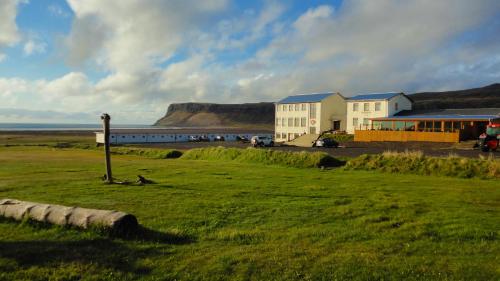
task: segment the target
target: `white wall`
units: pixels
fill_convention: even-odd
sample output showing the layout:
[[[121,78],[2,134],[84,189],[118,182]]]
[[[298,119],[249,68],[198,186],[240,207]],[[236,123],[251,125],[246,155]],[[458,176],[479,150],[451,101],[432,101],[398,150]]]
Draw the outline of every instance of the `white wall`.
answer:
[[[371,120],[368,121],[368,125],[364,127],[363,122],[365,118],[367,119],[392,116],[397,113],[403,110],[412,110],[412,104],[410,100],[403,95],[398,95],[388,100],[348,100],[347,105],[347,133],[353,134],[355,129],[360,129],[360,124],[362,129],[366,128],[371,129]],[[380,104],[380,111],[375,111],[375,104],[379,102]],[[354,127],[353,120],[354,118],[358,118],[358,126]],[[358,111],[353,111],[353,106],[356,102],[358,105]],[[365,102],[369,104],[369,109],[365,112],[364,107]],[[398,105],[398,110],[395,109],[396,102]]]

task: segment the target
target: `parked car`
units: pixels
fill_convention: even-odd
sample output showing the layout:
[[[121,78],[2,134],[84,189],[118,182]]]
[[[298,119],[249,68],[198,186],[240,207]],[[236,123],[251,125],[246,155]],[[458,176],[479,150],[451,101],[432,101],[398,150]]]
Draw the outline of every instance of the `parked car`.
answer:
[[[208,136],[207,135],[204,135],[200,136],[198,141],[203,142],[209,142],[210,140]]]
[[[243,143],[247,143],[250,142],[249,139],[244,136],[239,135],[239,136],[236,137],[236,140]]]
[[[191,142],[197,142],[199,141],[199,137],[197,136],[191,135],[190,137],[189,135],[188,141]]]
[[[218,135],[216,137],[215,135],[214,141],[225,141],[225,140],[224,136]]]
[[[339,146],[339,143],[334,140],[330,138],[319,138],[313,145],[313,147],[325,147],[330,148],[335,147],[335,148]]]
[[[259,146],[274,146],[274,142],[272,138],[271,137],[263,136],[254,136],[251,138],[251,142],[252,146],[256,147]]]

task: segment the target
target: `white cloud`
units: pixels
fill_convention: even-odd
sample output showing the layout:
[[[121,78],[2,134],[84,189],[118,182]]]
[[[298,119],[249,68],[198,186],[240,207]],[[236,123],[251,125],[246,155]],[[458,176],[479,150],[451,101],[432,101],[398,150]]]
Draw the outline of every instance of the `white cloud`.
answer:
[[[47,44],[43,42],[39,41],[35,41],[34,39],[30,39],[24,44],[23,51],[25,56],[30,56],[36,54],[41,54],[46,52],[46,50]]]
[[[64,18],[66,18],[70,16],[70,13],[62,8],[61,6],[54,4],[52,4],[48,6],[47,10],[53,15],[58,16]]]
[[[1,53],[0,54],[0,62],[1,62],[6,59],[7,56],[5,54]]]
[[[17,6],[20,1],[16,0],[2,0],[0,3],[0,47],[11,46],[18,42],[20,40],[20,36],[18,30],[15,20],[17,12]]]

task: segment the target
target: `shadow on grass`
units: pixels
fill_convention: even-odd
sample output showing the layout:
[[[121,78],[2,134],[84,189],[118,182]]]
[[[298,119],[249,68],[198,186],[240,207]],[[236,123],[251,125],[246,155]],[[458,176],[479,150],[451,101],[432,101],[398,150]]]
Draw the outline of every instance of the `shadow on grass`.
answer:
[[[74,263],[89,264],[94,264],[98,267],[107,268],[119,271],[140,274],[146,274],[150,272],[152,268],[144,267],[136,267],[136,260],[147,257],[149,258],[160,255],[159,251],[151,248],[145,249],[136,249],[129,247],[124,244],[109,239],[99,238],[97,239],[88,239],[73,241],[58,241],[44,240],[22,241],[0,241],[0,257],[15,260],[18,266],[22,267],[39,266],[57,266]],[[161,255],[165,254],[162,250]]]
[[[142,241],[147,241],[159,243],[172,244],[188,244],[196,241],[195,240],[194,237],[184,234],[171,233],[165,232],[161,232],[151,229],[139,225],[136,229],[127,233],[110,233],[109,236],[131,241],[137,240]]]
[[[83,232],[92,232],[98,234],[104,238],[116,239],[121,239],[129,241],[142,241],[159,243],[164,244],[187,244],[195,242],[195,237],[185,234],[162,232],[147,228],[141,225],[138,225],[132,228],[126,230],[120,229],[116,232],[111,229],[98,227],[92,227],[88,229],[82,229],[77,227],[53,225],[49,223],[42,222],[26,219],[22,221],[18,221],[11,219],[0,217],[0,223],[18,224],[32,228],[33,230],[37,230],[55,228],[59,228],[64,231],[65,230],[74,229]]]

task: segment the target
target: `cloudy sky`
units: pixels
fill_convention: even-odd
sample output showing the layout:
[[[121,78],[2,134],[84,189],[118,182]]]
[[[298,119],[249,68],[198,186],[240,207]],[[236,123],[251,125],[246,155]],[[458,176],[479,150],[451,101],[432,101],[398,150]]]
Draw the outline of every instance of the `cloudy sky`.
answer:
[[[312,1],[146,0],[0,0],[0,122],[51,122],[96,123],[101,112],[110,112],[115,123],[150,124],[163,115],[171,102],[216,102],[227,103],[275,101],[287,95],[311,92],[338,91],[348,96],[363,92],[394,91],[414,92],[459,89],[482,86],[500,81],[500,0],[376,0]]]

